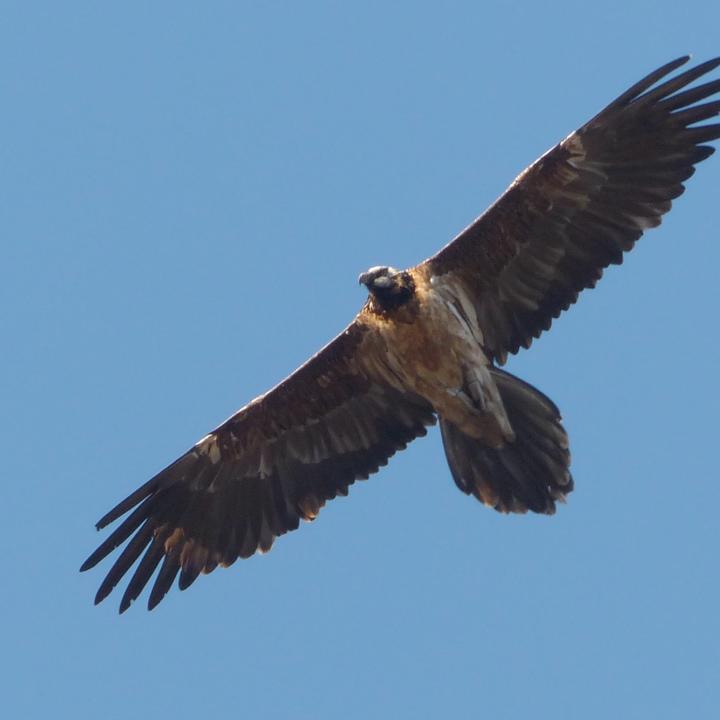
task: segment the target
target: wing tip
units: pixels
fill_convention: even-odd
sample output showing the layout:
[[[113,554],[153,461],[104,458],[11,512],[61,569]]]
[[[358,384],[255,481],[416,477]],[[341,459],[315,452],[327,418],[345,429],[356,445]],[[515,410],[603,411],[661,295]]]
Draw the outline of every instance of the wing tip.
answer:
[[[90,554],[82,564],[80,568],[79,572],[85,572],[93,568],[108,555],[109,551],[104,551],[105,544],[103,544]]]
[[[667,63],[666,67],[672,66],[674,70],[674,68],[680,67],[690,61],[693,57],[693,53],[687,53]]]
[[[164,592],[158,596],[152,593],[148,600],[147,607],[147,611],[152,611],[164,598],[167,593]]]

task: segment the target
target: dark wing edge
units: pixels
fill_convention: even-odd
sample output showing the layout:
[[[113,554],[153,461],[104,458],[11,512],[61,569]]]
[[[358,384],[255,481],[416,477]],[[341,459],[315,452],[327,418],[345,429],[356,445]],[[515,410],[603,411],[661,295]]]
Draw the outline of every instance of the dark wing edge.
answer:
[[[275,538],[298,527],[300,519],[313,520],[328,499],[347,494],[349,485],[377,471],[391,456],[415,438],[426,434],[426,426],[435,423],[434,411],[426,401],[383,379],[377,371],[379,346],[371,330],[356,321],[274,389],[248,404],[180,457],[108,512],[97,524],[98,530],[131,512],[83,564],[80,571],[91,568],[128,541],[98,589],[95,604],[106,598],[141,556],[120,603],[121,614],[138,597],[162,561],[148,599],[149,610],[161,601],[179,573],[178,588],[185,589],[201,574],[270,549]]]
[[[696,124],[720,114],[720,101],[701,102],[720,92],[720,79],[683,90],[686,86],[719,66],[720,58],[712,59],[659,84],[657,83],[689,60],[686,56],[668,63],[642,79],[520,174],[507,191],[481,216],[438,253],[421,264],[433,276],[451,275],[473,301],[489,355],[500,364],[550,327],[552,320],[574,303],[583,289],[594,287],[607,266],[619,263],[646,229],[658,226],[674,200],[684,192],[684,182],[695,173],[695,165],[713,154],[715,148],[702,144],[720,138],[720,124]]]

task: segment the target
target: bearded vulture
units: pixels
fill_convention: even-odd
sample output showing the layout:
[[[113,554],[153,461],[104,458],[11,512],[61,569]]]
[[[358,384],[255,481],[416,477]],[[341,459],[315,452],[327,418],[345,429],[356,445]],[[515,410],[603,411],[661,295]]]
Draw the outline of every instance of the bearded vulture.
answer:
[[[450,471],[458,488],[501,513],[550,513],[573,490],[568,442],[556,405],[536,388],[500,369],[509,354],[528,347],[587,288],[593,287],[609,264],[618,264],[646,229],[657,227],[699,162],[715,151],[705,143],[720,138],[720,124],[697,124],[720,114],[720,79],[686,87],[720,65],[720,57],[666,79],[690,59],[683,56],[650,73],[522,172],[491,207],[434,256],[407,270],[376,266],[358,277],[369,293],[365,305],[345,330],[280,384],[244,407],[108,512],[96,525],[99,530],[129,513],[80,568],[87,571],[127,541],[98,590],[95,603],[102,601],[139,559],[120,602],[120,613],[130,607],[160,565],[149,595],[149,610],[161,602],[179,572],[179,589],[190,587],[199,574],[270,549],[275,538],[315,518],[327,500],[347,494],[350,484],[377,471],[394,454],[438,421]]]

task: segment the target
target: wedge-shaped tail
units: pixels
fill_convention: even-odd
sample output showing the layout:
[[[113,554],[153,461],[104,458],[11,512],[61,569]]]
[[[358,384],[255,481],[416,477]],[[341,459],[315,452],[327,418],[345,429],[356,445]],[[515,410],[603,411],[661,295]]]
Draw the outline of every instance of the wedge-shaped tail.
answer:
[[[455,426],[441,418],[440,424],[446,455],[455,483],[463,492],[473,495],[485,504],[501,512],[523,513],[529,510],[539,513],[553,514],[557,500],[562,502],[574,486],[569,469],[570,458],[567,435],[561,423],[559,411],[552,401],[534,387],[504,371],[492,367],[491,375],[496,384],[515,435],[515,440],[498,449],[491,448],[479,441],[464,434]]]

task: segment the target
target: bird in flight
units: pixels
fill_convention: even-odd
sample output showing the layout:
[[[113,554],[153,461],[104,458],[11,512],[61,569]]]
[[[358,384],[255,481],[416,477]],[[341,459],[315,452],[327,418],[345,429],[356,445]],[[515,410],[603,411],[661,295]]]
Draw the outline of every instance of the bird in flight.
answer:
[[[368,291],[367,301],[349,326],[285,380],[248,404],[108,512],[96,525],[99,530],[129,513],[80,568],[87,571],[126,542],[100,586],[94,602],[101,602],[137,562],[120,602],[122,613],[140,594],[160,565],[149,595],[149,610],[161,601],[178,575],[181,591],[191,585],[199,575],[270,549],[275,538],[316,517],[327,500],[346,494],[351,483],[366,478],[438,421],[450,472],[459,489],[502,513],[550,513],[573,490],[567,437],[556,405],[537,389],[500,368],[509,354],[528,347],[587,288],[593,287],[609,264],[619,264],[645,230],[658,226],[698,164],[715,150],[704,143],[720,138],[720,123],[698,124],[720,114],[720,80],[692,84],[720,65],[720,57],[675,74],[690,58],[681,57],[650,73],[523,171],[491,207],[435,255],[412,268],[373,267],[358,278]]]

